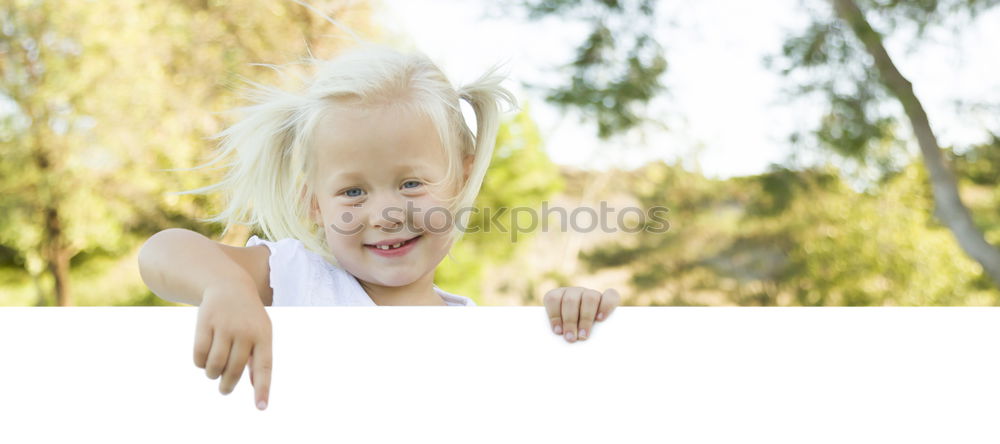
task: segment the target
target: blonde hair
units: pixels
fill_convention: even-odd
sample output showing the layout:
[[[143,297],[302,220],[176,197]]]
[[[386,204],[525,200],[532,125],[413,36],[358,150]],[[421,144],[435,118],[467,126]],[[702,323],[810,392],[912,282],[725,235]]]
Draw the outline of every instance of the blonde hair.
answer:
[[[257,87],[248,94],[254,104],[236,109],[245,116],[211,138],[221,139],[213,160],[194,169],[214,164],[222,159],[232,157],[224,178],[218,183],[177,194],[203,193],[221,189],[227,198],[222,211],[204,222],[225,222],[224,236],[235,223],[259,230],[269,241],[290,237],[300,240],[304,246],[332,263],[337,263],[326,244],[325,229],[310,220],[312,148],[316,125],[329,109],[349,99],[351,106],[361,109],[400,105],[427,116],[436,128],[448,157],[447,183],[463,177],[462,157],[472,154],[473,160],[467,179],[457,195],[448,200],[453,216],[458,208],[472,207],[491,160],[500,121],[500,101],[516,107],[515,97],[499,84],[506,78],[497,74],[498,66],[493,67],[475,81],[455,89],[442,71],[425,55],[419,52],[405,53],[378,44],[363,43],[329,60],[309,58],[306,62],[317,69],[314,76],[299,93],[248,82]],[[460,100],[466,100],[474,111],[477,129],[474,135],[466,124],[460,106]],[[460,211],[451,235],[456,243],[468,221],[469,211]]]

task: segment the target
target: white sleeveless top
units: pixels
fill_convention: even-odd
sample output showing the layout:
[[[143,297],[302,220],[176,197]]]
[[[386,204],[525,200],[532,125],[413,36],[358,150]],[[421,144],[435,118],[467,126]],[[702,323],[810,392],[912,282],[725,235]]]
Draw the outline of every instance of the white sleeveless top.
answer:
[[[254,234],[246,243],[247,247],[266,245],[271,253],[269,258],[270,272],[270,285],[273,290],[272,306],[376,306],[355,277],[345,270],[329,263],[319,255],[310,251],[297,239],[287,238],[275,242],[262,240]],[[448,306],[476,306],[472,299],[443,291],[435,285],[434,290]]]

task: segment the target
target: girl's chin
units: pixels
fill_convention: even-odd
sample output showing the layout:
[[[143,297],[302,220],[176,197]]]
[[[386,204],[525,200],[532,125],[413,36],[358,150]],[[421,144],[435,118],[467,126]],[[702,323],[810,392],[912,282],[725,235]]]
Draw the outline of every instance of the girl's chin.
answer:
[[[393,278],[381,279],[376,278],[369,282],[376,284],[383,287],[401,287],[409,285],[415,282],[416,279],[397,278]]]
[[[366,281],[377,285],[389,287],[399,287],[409,285],[415,282],[420,276],[419,274],[403,270],[405,271],[401,273],[386,273],[368,274]]]

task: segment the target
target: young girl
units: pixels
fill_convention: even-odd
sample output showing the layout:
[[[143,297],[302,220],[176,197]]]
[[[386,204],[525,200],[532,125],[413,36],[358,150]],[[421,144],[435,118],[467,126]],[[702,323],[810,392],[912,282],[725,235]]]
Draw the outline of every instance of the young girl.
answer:
[[[227,231],[236,223],[258,229],[267,240],[253,235],[244,248],[227,246],[185,229],[167,229],[151,237],[140,250],[139,263],[143,280],[160,298],[199,306],[194,359],[212,380],[221,375],[220,392],[230,394],[250,359],[250,373],[258,408],[266,408],[271,368],[271,325],[263,306],[298,305],[422,305],[473,306],[472,299],[442,290],[433,284],[434,270],[462,234],[471,206],[479,190],[491,158],[499,122],[499,102],[515,103],[493,69],[471,84],[456,89],[428,58],[366,43],[331,60],[310,60],[316,67],[315,77],[298,93],[259,86],[256,104],[245,108],[245,117],[219,134],[222,139],[217,159],[234,157],[221,183],[189,192],[202,192],[221,188],[230,197],[222,213],[209,221],[225,221]],[[549,291],[543,299],[552,329],[570,342],[587,338],[594,322],[606,319],[621,300],[616,292],[570,287]],[[466,99],[476,114],[476,134],[466,126],[458,101]]]

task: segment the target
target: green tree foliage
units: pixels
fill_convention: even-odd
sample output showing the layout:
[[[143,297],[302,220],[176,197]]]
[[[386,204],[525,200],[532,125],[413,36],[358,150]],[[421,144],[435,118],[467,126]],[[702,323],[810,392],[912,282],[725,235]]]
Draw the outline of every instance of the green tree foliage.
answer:
[[[1000,301],[1000,293],[984,278],[980,266],[962,253],[948,231],[930,217],[933,202],[925,186],[926,174],[918,161],[913,161],[874,190],[859,192],[846,185],[837,169],[817,168],[799,171],[776,167],[764,174],[721,181],[708,179],[664,163],[652,164],[632,173],[632,186],[643,205],[668,205],[670,230],[666,235],[646,232],[584,252],[580,257],[594,270],[624,266],[632,271],[632,287],[637,294],[667,287],[671,297],[653,304],[690,305],[992,305]],[[1000,206],[994,199],[984,208],[995,214]]]
[[[9,0],[0,5],[0,141],[3,158],[0,162],[0,267],[2,303],[25,303],[28,297],[40,304],[92,304],[129,303],[137,292],[145,292],[131,259],[141,241],[162,228],[180,226],[211,234],[220,228],[200,225],[195,220],[214,211],[211,196],[166,197],[165,192],[196,188],[214,181],[203,174],[166,172],[162,169],[189,167],[202,162],[210,147],[207,138],[226,123],[219,112],[238,104],[234,86],[240,76],[258,79],[271,71],[250,63],[284,63],[306,55],[307,47],[317,52],[343,45],[343,40],[320,39],[321,32],[329,32],[329,24],[292,2],[201,0],[172,1],[76,2],[41,0]],[[360,31],[367,28],[368,6],[355,2],[314,2]],[[155,300],[146,292],[139,300]]]
[[[1000,245],[1000,137],[994,134],[988,142],[977,144],[964,150],[962,154],[954,155],[952,149],[949,152],[963,191],[963,195],[975,220],[977,226],[983,227],[986,240],[995,245]]]
[[[991,140],[972,146],[959,155],[953,155],[953,164],[959,176],[964,178],[973,184],[988,186],[995,186],[1000,183],[1000,136],[991,133]]]
[[[908,133],[898,131],[905,126],[905,118],[897,101],[884,88],[872,59],[860,41],[853,35],[849,25],[836,16],[828,0],[808,0],[802,6],[813,12],[813,21],[801,30],[789,36],[783,44],[780,57],[767,59],[769,64],[794,81],[797,86],[795,93],[804,96],[818,96],[827,102],[828,106],[813,134],[823,147],[852,159],[881,166],[884,174],[901,166],[891,158],[902,156],[900,136],[906,137]],[[915,46],[929,29],[943,26],[951,20],[964,17],[968,20],[997,4],[997,0],[922,0],[910,1],[862,0],[857,3],[870,13],[872,21],[881,24],[885,30],[894,30],[898,33],[912,35]],[[886,149],[891,144],[895,149]]]
[[[785,47],[784,54],[791,62],[786,71],[807,66],[814,75],[818,72],[826,79],[819,83],[829,99],[830,109],[816,133],[821,142],[850,157],[864,160],[872,151],[871,146],[885,146],[884,141],[896,132],[892,128],[893,114],[905,115],[928,172],[928,183],[934,197],[933,213],[952,231],[963,251],[982,265],[984,272],[1000,287],[1000,249],[989,243],[964,204],[958,190],[958,183],[942,151],[923,105],[909,80],[899,71],[884,44],[885,36],[894,29],[879,31],[870,24],[881,15],[889,15],[891,24],[910,21],[918,36],[942,17],[940,11],[948,8],[966,11],[972,16],[996,4],[994,0],[980,0],[956,2],[897,2],[883,3],[875,1],[830,0],[833,14],[818,13],[814,22],[803,37],[792,38]],[[896,112],[879,118],[877,108],[883,101],[882,97],[889,97],[902,108],[902,113]],[[838,92],[845,87],[848,93]]]
[[[819,95],[829,106],[808,141],[860,163],[862,168],[876,171],[886,180],[911,168],[904,146],[913,138],[919,142],[935,204],[927,209],[950,229],[964,252],[981,264],[984,272],[1000,286],[1000,252],[984,238],[984,217],[970,217],[956,188],[956,181],[942,155],[925,113],[909,82],[898,72],[882,44],[883,33],[911,33],[916,47],[930,28],[951,26],[958,30],[980,13],[1000,3],[996,0],[808,0],[803,2],[813,19],[800,33],[789,37],[782,49],[782,57],[769,61],[799,86],[797,94],[804,96]],[[569,86],[555,89],[550,98],[573,97],[581,100],[554,102],[586,111],[602,98],[590,94],[596,90],[612,97],[622,92],[583,74],[588,60],[599,60],[586,56],[634,34],[600,25],[618,19],[631,24],[630,19],[655,16],[652,6],[642,2],[549,0],[522,2],[531,16],[559,15],[585,17],[593,23],[591,36],[580,47]],[[767,177],[763,190],[771,194],[765,201],[784,202],[791,193],[776,177]],[[637,271],[637,282],[657,283],[656,270]],[[606,124],[613,119],[598,119],[602,137],[617,130],[617,126]],[[633,96],[621,94],[633,104],[648,102],[652,95]],[[649,35],[655,24],[640,19],[636,28]],[[660,239],[646,239],[638,249],[651,254],[649,245],[660,245]],[[665,267],[680,272],[692,262],[681,259],[680,265]],[[775,293],[778,289],[760,289],[760,293]],[[802,140],[801,135],[794,135],[793,140]],[[677,255],[664,262],[672,263]],[[889,186],[887,181],[876,186]]]
[[[547,100],[563,108],[582,112],[584,116],[596,122],[599,137],[606,138],[626,131],[648,120],[640,109],[664,89],[660,79],[668,67],[662,48],[652,35],[656,25],[656,0],[527,0],[520,3],[520,8],[527,11],[529,18],[535,20],[554,15],[584,22],[591,28],[589,35],[576,50],[574,59],[565,68],[571,76],[568,84],[548,87]]]
[[[933,202],[925,185],[926,175],[919,161],[915,160],[873,192],[857,192],[847,187],[836,174],[828,173],[810,175],[780,171],[759,177],[762,187],[776,175],[793,191],[793,197],[780,214],[761,218],[750,212],[744,226],[758,237],[779,240],[785,260],[771,287],[795,297],[793,304],[810,305],[983,305],[997,303],[997,292],[983,285],[981,267],[962,253],[948,231],[931,218]],[[776,301],[776,296],[765,300]]]

